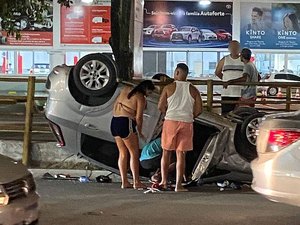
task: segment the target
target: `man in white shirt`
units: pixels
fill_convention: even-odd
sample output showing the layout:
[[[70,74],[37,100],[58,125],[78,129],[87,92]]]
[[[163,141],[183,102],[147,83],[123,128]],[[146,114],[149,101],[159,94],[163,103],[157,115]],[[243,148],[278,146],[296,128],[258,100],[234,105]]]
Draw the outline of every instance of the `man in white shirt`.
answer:
[[[226,56],[223,57],[219,62],[217,66],[215,71],[215,75],[219,77],[221,80],[225,82],[229,80],[238,78],[242,76],[242,74],[244,66],[243,62],[241,62],[240,57],[240,44],[238,41],[234,40],[229,43],[229,47],[228,47],[230,54]],[[237,101],[240,99],[241,95],[241,86],[233,85],[230,86],[226,88],[228,89],[223,88],[221,95],[222,99],[222,101]],[[222,103],[221,107],[221,111],[222,115],[224,115],[233,110],[234,110],[237,104],[231,103]]]
[[[185,152],[193,150],[193,121],[202,111],[202,100],[199,92],[193,85],[186,81],[189,69],[187,65],[183,63],[178,63],[174,73],[174,82],[166,86],[163,90],[158,105],[160,111],[165,114],[165,119],[162,134],[162,143],[163,153],[161,163],[162,180],[160,184],[161,188],[167,188],[167,183],[168,169],[170,162],[172,151],[176,151],[176,156],[177,160],[176,167],[176,183],[175,190],[176,192],[187,191],[182,185],[182,181],[185,169]]]

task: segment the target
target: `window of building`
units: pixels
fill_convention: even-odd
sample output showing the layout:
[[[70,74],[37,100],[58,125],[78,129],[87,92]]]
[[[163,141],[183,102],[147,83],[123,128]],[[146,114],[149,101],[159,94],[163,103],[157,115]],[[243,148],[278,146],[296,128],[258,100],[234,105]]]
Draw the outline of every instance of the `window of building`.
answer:
[[[288,54],[287,61],[287,69],[288,71],[286,72],[291,72],[295,74],[296,75],[300,76],[300,54]]]
[[[173,73],[175,69],[177,64],[180,63],[187,63],[187,52],[167,52],[166,59],[166,73],[172,77],[173,77]]]
[[[15,66],[14,51],[0,51],[0,74],[14,74],[15,72]]]

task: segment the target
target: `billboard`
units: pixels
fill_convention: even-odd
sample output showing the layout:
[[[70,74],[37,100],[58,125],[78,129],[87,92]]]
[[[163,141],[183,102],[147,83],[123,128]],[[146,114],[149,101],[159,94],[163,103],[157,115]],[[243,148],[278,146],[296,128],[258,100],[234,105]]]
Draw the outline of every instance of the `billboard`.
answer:
[[[52,1],[48,1],[49,5],[48,9],[42,13],[43,19],[41,23],[36,17],[34,11],[30,12],[26,11],[18,12],[12,12],[13,16],[14,26],[19,29],[21,37],[19,40],[11,36],[7,37],[7,32],[3,31],[0,31],[0,45],[19,46],[53,46],[53,8]],[[0,17],[0,21],[2,20]]]
[[[146,47],[169,48],[174,48],[178,47],[183,48],[224,48],[228,47],[228,43],[232,37],[232,2],[213,2],[209,5],[202,5],[198,2],[160,1],[150,1],[145,2],[144,11],[143,46]]]
[[[111,33],[111,29],[110,25],[111,19],[111,2],[98,2],[91,5],[73,5],[69,8],[63,7],[61,9],[61,44],[108,44]]]
[[[241,3],[241,43],[244,47],[248,47],[254,49],[300,49],[300,31],[298,18],[300,18],[300,4],[288,3]]]

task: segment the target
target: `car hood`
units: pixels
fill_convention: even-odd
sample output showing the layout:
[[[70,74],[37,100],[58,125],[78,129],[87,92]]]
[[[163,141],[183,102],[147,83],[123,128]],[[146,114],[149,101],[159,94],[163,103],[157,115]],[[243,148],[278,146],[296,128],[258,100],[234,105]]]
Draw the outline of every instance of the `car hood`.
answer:
[[[31,174],[30,173],[24,165],[20,162],[18,162],[6,156],[0,155],[0,184],[3,184],[8,183],[21,178],[29,174]]]
[[[199,179],[202,175],[204,171],[203,169],[205,166],[210,167],[217,165],[219,169],[242,171],[246,173],[251,173],[250,164],[243,159],[241,157],[237,152],[234,143],[234,138],[236,126],[236,123],[231,122],[230,120],[218,114],[204,111],[200,116],[196,118],[195,122],[200,123],[217,128],[220,131],[216,133],[212,139],[206,146],[205,152],[214,156],[210,159],[210,163],[205,163],[202,166],[200,161],[195,170],[193,175],[193,179]]]
[[[175,34],[186,34],[186,35],[190,33],[191,32],[185,31],[176,31],[172,33]]]

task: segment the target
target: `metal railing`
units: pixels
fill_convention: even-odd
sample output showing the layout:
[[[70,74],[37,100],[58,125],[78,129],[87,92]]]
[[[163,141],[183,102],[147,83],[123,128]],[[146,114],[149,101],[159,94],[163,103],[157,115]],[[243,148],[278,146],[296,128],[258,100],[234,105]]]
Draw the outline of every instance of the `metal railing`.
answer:
[[[257,96],[257,99],[255,101],[251,100],[245,101],[246,100],[240,101],[235,101],[221,100],[221,94],[214,94],[214,87],[219,86],[223,87],[224,82],[218,80],[214,80],[208,79],[210,80],[187,80],[196,86],[206,86],[206,93],[202,93],[202,96],[206,98],[203,99],[203,104],[207,111],[211,111],[215,108],[220,108],[222,103],[233,104],[247,104],[274,105],[283,104],[286,106],[282,109],[270,109],[270,111],[289,111],[293,110],[290,105],[295,105],[300,104],[300,97],[295,95],[299,95],[300,86],[300,82],[251,82],[237,83],[233,85],[244,86],[269,87],[276,87],[283,90],[280,91],[286,91],[280,96],[267,96],[265,95]],[[163,82],[155,82],[155,86],[156,85],[160,87],[160,92],[162,91],[163,87],[173,81],[171,78],[169,81]],[[138,81],[134,79],[133,83],[137,83]],[[295,90],[294,92],[291,90]]]
[[[0,77],[0,82],[27,82],[27,95],[0,95],[0,104],[15,104],[19,102],[26,102],[26,108],[24,126],[21,126],[18,124],[14,126],[6,126],[5,130],[15,130],[24,129],[23,141],[23,145],[22,162],[24,165],[28,165],[29,158],[29,154],[31,147],[32,124],[34,100],[46,100],[46,97],[34,97],[35,91],[35,83],[45,83],[45,79],[38,79],[34,76],[30,76],[28,77]]]

